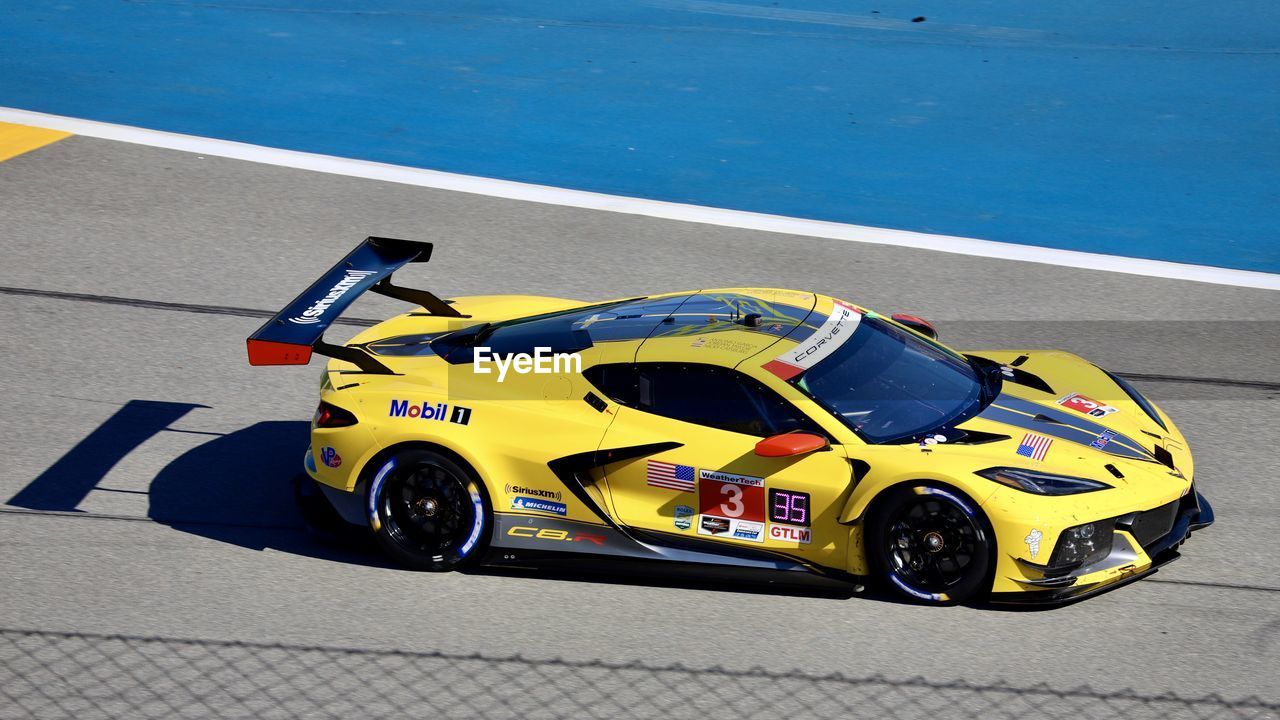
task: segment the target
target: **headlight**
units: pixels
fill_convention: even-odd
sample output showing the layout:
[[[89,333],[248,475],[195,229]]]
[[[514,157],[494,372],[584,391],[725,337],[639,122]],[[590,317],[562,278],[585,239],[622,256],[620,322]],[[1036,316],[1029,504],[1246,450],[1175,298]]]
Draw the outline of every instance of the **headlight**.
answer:
[[[995,467],[976,472],[978,475],[1013,488],[1034,494],[1054,496],[1078,494],[1111,488],[1111,486],[1098,481],[1082,478],[1051,474],[1028,469],[1004,467]]]
[[[1065,566],[1074,567],[1089,565],[1108,556],[1112,550],[1115,522],[1115,518],[1105,520],[1093,522],[1069,528],[1062,533],[1049,563],[1051,567],[1057,568]]]

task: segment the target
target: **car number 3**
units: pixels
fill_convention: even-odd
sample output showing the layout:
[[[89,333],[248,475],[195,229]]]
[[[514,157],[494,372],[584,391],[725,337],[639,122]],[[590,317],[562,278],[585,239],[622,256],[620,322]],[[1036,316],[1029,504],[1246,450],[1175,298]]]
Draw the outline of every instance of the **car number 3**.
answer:
[[[726,516],[732,518],[737,518],[741,517],[745,509],[745,507],[742,501],[743,495],[743,491],[739,486],[726,484],[721,486],[721,493],[730,497],[720,504],[720,511]]]

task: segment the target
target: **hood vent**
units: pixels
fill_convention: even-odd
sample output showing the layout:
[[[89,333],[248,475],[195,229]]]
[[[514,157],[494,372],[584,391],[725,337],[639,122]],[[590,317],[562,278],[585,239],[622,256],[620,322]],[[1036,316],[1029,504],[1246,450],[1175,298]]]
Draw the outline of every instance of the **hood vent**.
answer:
[[[1012,376],[1005,375],[1006,379],[1017,384],[1032,388],[1050,394],[1055,394],[1053,388],[1049,385],[1039,376],[1023,370],[1015,368],[1011,368],[1012,372]]]
[[[1009,436],[1001,434],[970,430],[965,430],[962,437],[952,440],[948,440],[948,443],[953,444],[975,445],[1001,441],[1010,440]]]

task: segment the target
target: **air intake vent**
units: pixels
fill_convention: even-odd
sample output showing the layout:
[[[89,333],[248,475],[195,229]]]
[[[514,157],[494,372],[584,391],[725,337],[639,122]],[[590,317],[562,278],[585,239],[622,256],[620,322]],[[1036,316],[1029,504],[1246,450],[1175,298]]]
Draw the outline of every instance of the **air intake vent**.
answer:
[[[1131,524],[1131,531],[1134,536],[1143,547],[1148,546],[1169,533],[1174,523],[1180,500],[1176,500],[1172,502],[1154,509],[1138,514]]]

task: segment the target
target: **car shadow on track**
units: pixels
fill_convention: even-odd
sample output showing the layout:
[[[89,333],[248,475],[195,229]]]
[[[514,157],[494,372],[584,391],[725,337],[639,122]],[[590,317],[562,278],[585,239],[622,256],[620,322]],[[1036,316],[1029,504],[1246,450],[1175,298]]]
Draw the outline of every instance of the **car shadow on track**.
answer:
[[[377,553],[371,539],[366,540],[353,532],[342,545],[304,521],[296,499],[292,481],[300,471],[302,453],[307,449],[309,424],[303,421],[264,421],[212,439],[188,451],[164,467],[150,484],[148,516],[177,530],[255,550],[270,549],[305,556],[369,566],[392,567],[390,562]]]
[[[328,560],[382,567],[392,566],[369,544],[363,546],[359,540],[343,545],[316,541],[297,506],[291,480],[300,470],[302,452],[307,448],[309,425],[306,421],[265,421],[225,434],[179,429],[171,427],[190,412],[207,406],[192,403],[134,400],[127,403],[6,502],[11,506],[39,511],[74,512],[116,464],[149,439],[162,433],[206,435],[210,438],[168,462],[151,481],[147,492],[147,517],[179,531],[259,551],[269,549]]]
[[[596,568],[585,570],[562,567],[526,567],[518,568],[483,566],[463,570],[465,574],[533,579],[554,582],[573,582],[751,594],[843,600],[854,598],[893,600],[870,591],[859,591],[857,585],[811,576],[788,578],[780,574],[761,571],[742,573],[736,576],[721,576],[709,580],[706,567],[665,564],[660,566],[636,560],[614,560],[612,569]]]
[[[302,511],[294,483],[308,442],[309,424],[304,421],[263,421],[226,434],[178,429],[171,426],[192,410],[207,407],[199,404],[131,400],[8,501],[9,505],[35,510],[72,512],[119,461],[151,437],[164,432],[205,435],[210,438],[168,462],[149,484],[147,518],[186,533],[258,551],[267,549],[348,564],[387,568],[398,568],[379,551],[369,531],[344,524],[333,514]],[[815,576],[750,570],[710,573],[707,567],[613,559],[606,563],[568,559],[521,567],[482,566],[464,571],[469,574],[510,576],[558,582],[579,582],[831,599],[857,599],[902,603],[896,596],[851,582]],[[1009,606],[977,605],[985,609],[1002,610]]]
[[[266,421],[209,440],[169,463],[150,484],[150,517],[178,530],[256,550],[269,549],[335,561],[391,568],[399,567],[383,556],[368,530],[345,524],[334,513],[302,512],[293,485],[301,464],[300,454],[308,447],[308,423],[296,421]],[[551,581],[574,581],[748,593],[848,599],[856,595],[856,586],[814,576],[790,577],[758,571],[707,579],[706,569],[626,560],[585,567],[558,562],[551,566],[512,568],[482,566],[464,571],[470,574],[515,576]]]

